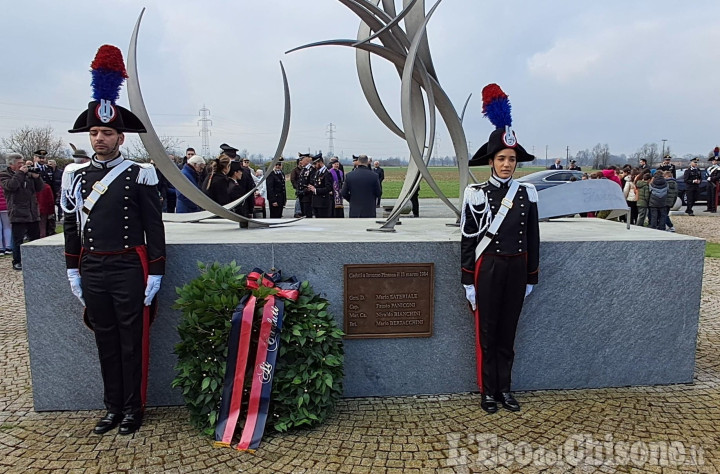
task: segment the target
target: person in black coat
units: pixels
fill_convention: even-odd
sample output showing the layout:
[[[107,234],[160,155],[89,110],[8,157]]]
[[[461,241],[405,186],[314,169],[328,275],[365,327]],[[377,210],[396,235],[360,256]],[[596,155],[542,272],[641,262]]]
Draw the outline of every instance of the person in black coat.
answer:
[[[312,193],[311,200],[314,216],[320,218],[326,218],[331,217],[331,212],[334,202],[332,193],[333,189],[333,181],[332,177],[324,163],[322,156],[318,155],[313,161],[316,170],[312,184],[308,186],[308,190]]]
[[[272,170],[266,180],[267,199],[269,204],[270,212],[270,218],[282,218],[283,208],[287,201],[286,183],[285,176],[282,170],[282,159],[276,163],[273,172]]]
[[[693,158],[690,162],[690,167],[685,170],[683,179],[686,185],[686,195],[687,205],[685,213],[692,216],[694,213],[692,209],[698,196],[700,183],[702,182],[702,175],[700,170],[698,167],[698,162],[697,158]]]
[[[312,160],[316,159],[319,156],[310,157],[306,155],[301,158],[300,164],[303,166],[298,178],[298,182],[297,195],[300,201],[301,209],[301,213],[303,217],[309,218],[313,216],[312,197],[312,193],[308,188],[314,181],[314,175],[316,170]]]
[[[214,201],[221,205],[224,205],[230,202],[228,194],[229,184],[227,174],[230,170],[230,158],[224,155],[222,155],[211,163],[211,170],[202,185],[202,191]]]
[[[384,170],[380,165],[379,161],[375,161],[374,164],[373,171],[378,177],[380,183],[381,189],[381,196],[377,198],[376,203],[376,208],[379,208],[381,203],[382,189],[382,184],[385,178],[385,174]]]
[[[367,155],[360,155],[358,158],[358,166],[354,170],[347,174],[342,189],[341,193],[344,199],[350,202],[349,217],[354,218],[372,218],[376,217],[376,200],[381,194],[380,184],[377,176],[368,166],[369,161]]]

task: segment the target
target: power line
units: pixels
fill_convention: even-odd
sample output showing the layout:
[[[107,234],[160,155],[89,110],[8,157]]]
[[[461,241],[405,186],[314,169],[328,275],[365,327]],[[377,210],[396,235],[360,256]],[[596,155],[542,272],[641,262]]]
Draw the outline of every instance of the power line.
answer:
[[[212,125],[212,120],[209,119],[210,114],[210,110],[206,108],[205,103],[199,111],[200,118],[198,122],[200,123],[201,129],[200,133],[202,146],[201,156],[208,157],[210,153],[209,146],[209,138],[212,132],[209,130],[209,126]]]
[[[334,154],[334,137],[333,135],[335,130],[335,126],[333,123],[329,123],[331,124],[328,124],[328,129],[327,133],[329,137],[328,139],[329,143],[328,148],[328,156],[333,158]]]

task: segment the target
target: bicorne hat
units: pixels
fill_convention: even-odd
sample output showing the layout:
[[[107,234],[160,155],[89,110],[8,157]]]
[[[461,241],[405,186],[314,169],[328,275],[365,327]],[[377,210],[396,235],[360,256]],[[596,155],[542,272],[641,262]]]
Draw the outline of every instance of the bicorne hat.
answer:
[[[522,162],[534,161],[535,157],[527,152],[518,142],[512,126],[511,107],[507,96],[497,84],[489,84],[482,89],[483,104],[483,113],[496,128],[490,135],[488,142],[482,145],[469,162],[469,166],[487,165],[497,152],[508,148],[516,151],[517,161]]]
[[[225,152],[229,151],[230,152],[237,152],[238,150],[238,149],[229,145],[225,143],[224,143],[220,145],[220,149],[224,151]]]
[[[116,104],[122,84],[128,76],[125,67],[121,51],[117,47],[110,45],[104,45],[99,48],[91,67],[92,78],[93,100],[88,104],[88,108],[79,115],[69,133],[87,132],[91,128],[96,126],[112,128],[119,132],[140,133],[145,133],[146,129],[138,117],[128,110]]]

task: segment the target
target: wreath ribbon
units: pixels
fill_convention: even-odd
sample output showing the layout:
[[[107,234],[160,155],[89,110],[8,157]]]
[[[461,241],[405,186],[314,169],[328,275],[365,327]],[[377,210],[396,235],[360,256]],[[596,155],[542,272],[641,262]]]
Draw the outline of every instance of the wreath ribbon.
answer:
[[[280,342],[280,334],[284,312],[284,300],[298,300],[300,283],[294,278],[282,282],[280,272],[265,274],[257,268],[248,275],[246,286],[253,291],[264,287],[278,290],[267,297],[263,306],[255,358],[253,363],[252,380],[248,403],[248,409],[238,450],[254,450],[259,446],[265,429],[271,396],[273,378]],[[249,295],[240,302],[232,318],[228,347],[228,354],[220,413],[215,433],[216,446],[230,446],[237,424],[241,408],[252,333],[252,327],[257,299],[255,295]]]

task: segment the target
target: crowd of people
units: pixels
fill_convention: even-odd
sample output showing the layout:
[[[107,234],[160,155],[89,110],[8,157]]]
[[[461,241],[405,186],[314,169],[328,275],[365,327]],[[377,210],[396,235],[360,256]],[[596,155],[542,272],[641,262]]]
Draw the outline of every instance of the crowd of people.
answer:
[[[350,202],[349,217],[376,217],[375,209],[380,207],[384,170],[376,160],[372,165],[366,155],[353,156],[353,170],[347,173],[337,157],[330,158],[327,163],[322,154],[298,153],[296,164],[289,177],[290,185],[295,195],[292,217],[323,218],[345,218],[345,201]],[[195,153],[194,148],[187,148],[185,156],[178,165],[182,173],[190,182],[218,204],[225,205],[245,196],[255,188],[254,195],[232,208],[234,212],[247,217],[269,217],[282,219],[284,208],[289,203],[287,178],[283,169],[283,157],[277,162],[263,182],[264,172],[262,168],[253,169],[248,158],[241,158],[237,153],[239,149],[222,143],[220,155],[209,162]],[[178,190],[158,171],[160,192],[163,204],[163,212],[187,213],[201,211],[199,207]]]
[[[690,161],[690,166],[684,172],[682,177],[678,178],[676,167],[671,162],[671,156],[665,156],[662,165],[653,170],[648,165],[646,160],[640,159],[637,168],[627,164],[622,167],[612,166],[593,173],[583,173],[582,179],[608,179],[614,181],[621,187],[630,211],[631,225],[644,226],[663,231],[676,232],[670,216],[670,209],[674,206],[679,195],[678,179],[684,182],[686,206],[684,213],[690,216],[694,215],[693,208],[698,200],[700,187],[703,180],[707,180],[708,192],[706,212],[717,213],[717,184],[720,179],[720,161],[716,156],[707,170],[707,177],[704,177],[698,166],[699,161],[696,157]],[[595,213],[587,213],[589,217],[594,217]]]
[[[33,160],[26,160],[20,153],[9,153],[6,158],[8,166],[6,170],[0,173],[0,245],[0,253],[12,256],[12,267],[16,270],[22,270],[20,246],[26,237],[30,241],[55,234],[56,214],[55,206],[59,203],[62,170],[58,169],[56,161],[47,159],[47,150],[38,148],[33,155]]]

